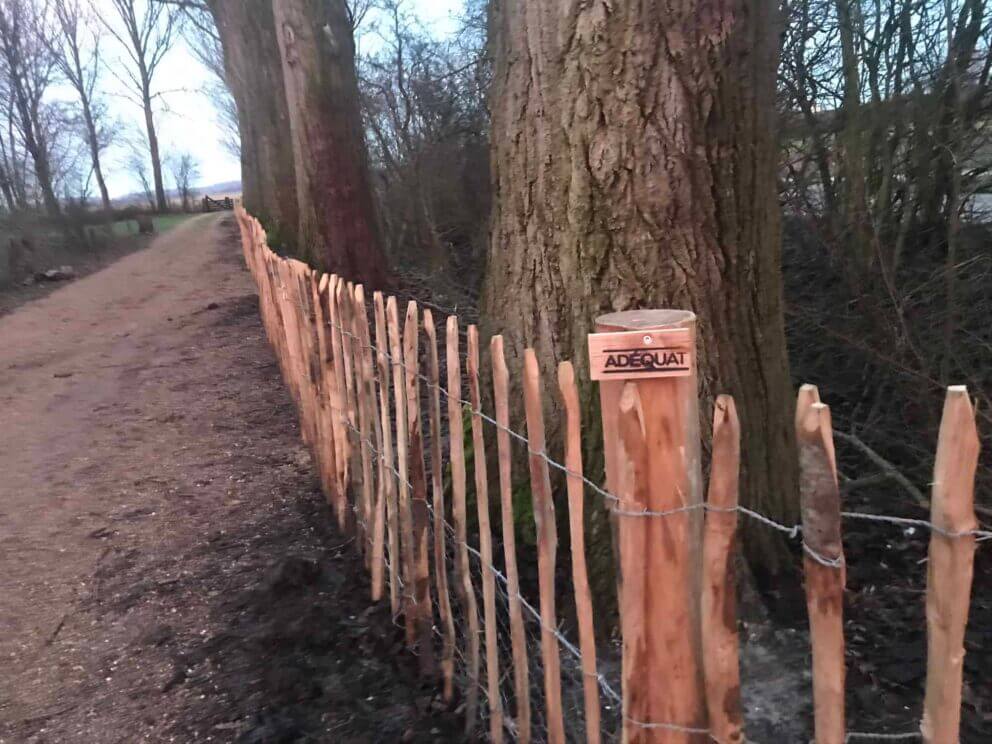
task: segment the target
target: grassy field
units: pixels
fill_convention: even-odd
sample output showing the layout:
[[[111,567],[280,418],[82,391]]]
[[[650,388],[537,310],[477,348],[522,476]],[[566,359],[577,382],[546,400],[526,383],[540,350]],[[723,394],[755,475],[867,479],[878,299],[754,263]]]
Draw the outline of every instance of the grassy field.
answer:
[[[173,214],[157,215],[152,218],[155,232],[157,234],[165,232],[193,216],[192,214],[178,213]],[[132,219],[130,220],[123,220],[113,223],[112,227],[112,231],[115,236],[121,236],[137,234],[137,222]]]

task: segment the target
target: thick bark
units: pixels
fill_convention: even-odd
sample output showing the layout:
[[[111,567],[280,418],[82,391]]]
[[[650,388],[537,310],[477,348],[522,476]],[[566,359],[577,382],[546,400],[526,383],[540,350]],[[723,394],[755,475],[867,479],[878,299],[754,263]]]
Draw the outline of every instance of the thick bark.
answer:
[[[211,0],[210,5],[223,47],[225,78],[237,106],[241,148],[243,198],[245,207],[262,221],[270,235],[286,248],[294,249],[297,243],[298,216],[295,169],[281,60],[271,0]]]
[[[375,287],[384,285],[386,270],[371,187],[354,61],[355,48],[345,0],[275,0],[273,7],[282,61],[294,156],[300,219],[300,251],[322,268]]]
[[[503,333],[518,370],[524,346],[535,346],[547,380],[559,359],[574,359],[581,379],[588,379],[586,337],[597,314],[633,308],[688,308],[698,313],[703,430],[708,433],[712,398],[718,393],[732,393],[741,415],[743,454],[742,503],[792,525],[797,518],[797,458],[791,431],[792,400],[785,344],[780,267],[780,215],[775,182],[774,84],[779,20],[774,4],[756,0],[729,0],[716,4],[685,0],[668,3],[570,3],[566,9],[532,0],[495,0],[490,21],[495,64],[492,131],[495,202],[483,309],[491,333]],[[744,523],[746,550],[761,579],[792,572],[792,560],[783,539],[774,531]],[[586,411],[595,411],[589,384],[583,392]],[[592,420],[584,431],[599,430]]]

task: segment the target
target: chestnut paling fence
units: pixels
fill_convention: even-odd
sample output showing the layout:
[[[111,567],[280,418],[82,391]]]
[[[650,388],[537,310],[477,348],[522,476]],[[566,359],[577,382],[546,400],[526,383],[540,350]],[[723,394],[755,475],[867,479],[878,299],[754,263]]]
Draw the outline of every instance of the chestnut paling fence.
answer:
[[[446,318],[443,351],[432,311],[409,301],[402,322],[397,299],[375,292],[369,303],[362,288],[271,252],[259,222],[237,206],[245,261],[257,284],[262,322],[298,408],[304,440],[314,455],[323,489],[341,528],[352,533],[371,579],[371,602],[387,601],[424,675],[437,678],[444,701],[461,700],[469,733],[488,729],[489,740],[675,742],[744,742],[732,567],[735,533],[739,515],[802,540],[811,643],[815,734],[818,744],[860,740],[913,740],[951,744],[958,741],[963,659],[975,545],[991,537],[974,519],[973,492],[979,446],[972,405],[964,387],[948,388],[937,449],[929,520],[841,511],[829,409],[809,384],[800,390],[795,421],[801,468],[802,524],[787,526],[738,504],[739,426],[732,398],[720,396],[715,405],[710,478],[705,497],[699,484],[695,378],[612,383],[602,397],[608,473],[606,487],[583,476],[578,396],[572,364],[561,363],[556,383],[565,415],[565,451],[560,462],[546,451],[542,407],[543,387],[533,349],[526,350],[521,375],[525,414],[523,432],[510,425],[510,380],[499,335],[489,341],[493,415],[481,410],[480,338],[474,325],[462,332],[456,316]],[[845,730],[842,594],[846,575],[840,528],[843,519],[872,520],[892,527],[920,526],[930,531],[927,589],[928,654],[924,712],[919,728],[894,733]],[[620,554],[622,663],[597,666],[593,609],[586,575],[582,504],[593,492],[613,511]],[[538,580],[536,601],[521,592],[513,489],[514,447],[523,447],[528,461]],[[557,529],[550,470],[561,472],[567,491],[571,586],[556,592]],[[574,601],[575,640],[560,629],[558,600]],[[491,479],[485,454],[495,438],[497,473]]]

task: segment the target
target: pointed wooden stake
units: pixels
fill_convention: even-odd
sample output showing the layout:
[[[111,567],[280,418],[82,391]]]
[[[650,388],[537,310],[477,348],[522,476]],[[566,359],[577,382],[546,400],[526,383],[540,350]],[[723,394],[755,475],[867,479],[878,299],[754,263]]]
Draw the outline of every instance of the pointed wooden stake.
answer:
[[[703,663],[709,725],[713,738],[726,744],[740,744],[744,741],[742,708],[740,694],[739,649],[737,626],[735,573],[738,491],[740,460],[740,427],[733,398],[728,395],[720,395],[714,404],[711,469],[707,501],[709,508],[705,518],[703,550],[702,621]]]
[[[565,464],[568,471],[567,482],[573,587],[579,631],[585,709],[586,737],[587,744],[599,744],[601,737],[601,717],[592,603],[587,572],[584,536],[584,500],[583,467],[581,448],[581,421],[578,392],[572,362],[565,361],[560,364],[558,370],[558,382],[566,417]]]
[[[797,429],[800,464],[800,485],[804,549],[805,584],[812,650],[815,744],[843,744],[845,739],[843,600],[846,573],[841,538],[840,502],[829,408],[822,403],[814,402],[808,405]]]
[[[446,533],[443,462],[441,450],[441,423],[439,361],[436,330],[431,311],[424,309],[424,326],[428,341],[428,378],[431,382],[429,415],[430,433],[432,496],[434,515],[434,565],[443,643],[441,665],[443,680],[443,701],[450,702],[453,697],[453,682],[455,639],[455,630],[448,583],[446,557]]]
[[[399,323],[396,299],[392,296],[387,299],[386,313],[390,342],[390,355],[392,359],[393,385],[395,397],[396,450],[398,470],[398,507],[401,538],[400,542],[401,574],[404,588],[403,595],[403,609],[407,646],[415,647],[417,636],[414,573],[413,517],[410,499],[406,391],[403,357],[403,343]]]
[[[974,510],[974,481],[980,447],[973,409],[965,386],[948,387],[943,410],[934,469],[931,503],[931,521],[934,525],[929,548],[926,607],[928,639],[926,692],[921,730],[925,744],[958,744],[963,664],[965,654],[964,639],[968,616],[976,538],[970,532],[978,528]]]
[[[548,741],[552,744],[563,744],[565,740],[561,694],[560,660],[558,642],[555,632],[557,625],[555,605],[555,567],[557,543],[557,531],[548,465],[544,457],[546,445],[539,366],[533,348],[525,350],[524,371],[524,397],[530,455],[529,459],[533,505],[538,544],[538,569],[545,695],[547,711]]]
[[[409,474],[412,486],[411,510],[413,531],[414,567],[414,596],[418,642],[418,657],[421,673],[426,677],[434,673],[433,628],[433,611],[430,588],[429,556],[430,548],[430,522],[427,504],[427,488],[424,458],[422,422],[420,413],[419,360],[419,336],[418,309],[415,302],[408,302],[404,334],[404,356],[409,447]]]
[[[467,338],[468,354],[467,363],[471,405],[473,409],[471,424],[473,440],[473,458],[479,530],[484,613],[484,634],[486,650],[487,680],[487,693],[490,715],[490,739],[497,744],[501,744],[503,733],[502,706],[499,687],[498,648],[498,630],[495,601],[495,578],[492,561],[493,557],[484,433],[480,414],[481,400],[479,380],[479,343],[477,326],[469,325]]]
[[[461,364],[459,352],[459,334],[457,316],[448,316],[446,328],[446,349],[450,456],[452,477],[453,517],[456,533],[456,582],[467,623],[467,651],[468,679],[465,692],[466,698],[466,733],[473,734],[476,725],[478,701],[479,667],[479,635],[477,603],[472,583],[467,540],[466,472],[464,456],[464,429],[461,404]]]
[[[386,327],[384,302],[382,293],[377,291],[374,295],[374,303],[378,373],[379,385],[379,411],[382,433],[382,452],[381,463],[383,471],[382,477],[387,523],[389,566],[389,588],[391,613],[394,620],[398,617],[400,610],[400,585],[399,568],[401,564],[400,549],[400,537],[398,519],[397,488],[393,450],[392,421],[390,413],[390,365],[388,353],[389,343]]]
[[[530,694],[526,636],[522,612],[516,551],[511,461],[512,457],[509,429],[509,375],[505,360],[502,335],[491,338],[491,351],[496,419],[498,426],[496,434],[497,438],[504,559],[506,568],[508,600],[516,709],[517,737],[520,744],[529,744],[531,735]]]

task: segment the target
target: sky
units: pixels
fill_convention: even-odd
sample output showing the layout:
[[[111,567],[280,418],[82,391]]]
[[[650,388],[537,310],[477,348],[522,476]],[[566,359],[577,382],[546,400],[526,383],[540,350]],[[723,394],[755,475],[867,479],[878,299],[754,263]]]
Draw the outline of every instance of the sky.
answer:
[[[198,164],[200,175],[197,187],[240,179],[240,166],[237,158],[222,147],[223,129],[207,92],[213,77],[188,49],[184,41],[179,41],[164,58],[156,75],[156,89],[168,92],[160,98],[156,114],[156,129],[162,155],[189,153]],[[103,73],[99,84],[111,116],[116,122],[115,128],[121,135],[133,138],[144,128],[141,108],[124,96],[125,88],[115,75]],[[406,7],[426,28],[440,35],[450,33],[456,28],[456,18],[462,7],[462,0],[406,0]],[[130,151],[122,144],[108,149],[102,162],[111,197],[119,197],[139,190],[140,186],[124,165]],[[116,40],[108,36],[103,41],[102,54],[110,69],[126,63]],[[111,19],[113,11],[110,0],[94,0],[94,4],[100,11],[111,11],[104,16]],[[377,42],[372,34],[360,39],[360,46],[367,50]],[[166,188],[173,186],[166,167]],[[56,95],[64,97],[70,94],[61,89]]]

